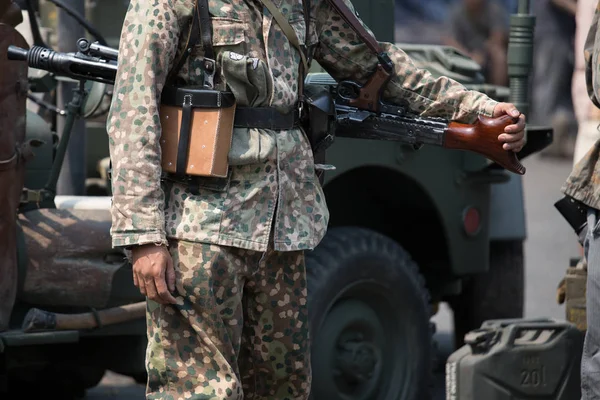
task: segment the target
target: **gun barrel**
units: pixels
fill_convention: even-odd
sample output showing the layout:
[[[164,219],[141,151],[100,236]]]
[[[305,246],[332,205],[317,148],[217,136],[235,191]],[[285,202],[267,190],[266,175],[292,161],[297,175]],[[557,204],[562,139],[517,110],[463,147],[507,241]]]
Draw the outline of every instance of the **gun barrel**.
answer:
[[[105,58],[109,60],[116,61],[118,60],[118,50],[113,48],[101,45],[97,43],[92,43],[90,46],[90,51],[91,55],[100,57]]]
[[[9,60],[26,61],[27,59],[28,51],[26,50],[13,45],[9,45],[7,51],[7,57]]]
[[[9,46],[8,53],[8,58],[12,60],[26,60],[31,68],[40,69],[79,80],[91,80],[110,84],[114,84],[117,69],[117,65],[106,62],[100,59],[78,57],[72,53],[59,53],[43,47],[37,46],[32,46],[30,50],[27,50],[13,46]]]
[[[79,49],[83,53],[89,56],[96,57],[112,61],[118,61],[118,50],[107,46],[102,45],[97,42],[91,42],[85,38],[80,38],[77,43]]]

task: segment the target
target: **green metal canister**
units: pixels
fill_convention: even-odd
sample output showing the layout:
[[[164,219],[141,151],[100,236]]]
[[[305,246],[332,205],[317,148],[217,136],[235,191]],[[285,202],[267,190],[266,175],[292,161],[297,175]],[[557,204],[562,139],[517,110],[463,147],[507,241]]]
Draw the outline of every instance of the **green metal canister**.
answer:
[[[446,400],[452,400],[538,400],[572,400],[580,398],[580,366],[583,343],[583,333],[570,323],[551,319],[537,319],[535,320],[492,320],[484,322],[480,329],[471,332],[464,337],[466,344],[449,357],[446,364]]]

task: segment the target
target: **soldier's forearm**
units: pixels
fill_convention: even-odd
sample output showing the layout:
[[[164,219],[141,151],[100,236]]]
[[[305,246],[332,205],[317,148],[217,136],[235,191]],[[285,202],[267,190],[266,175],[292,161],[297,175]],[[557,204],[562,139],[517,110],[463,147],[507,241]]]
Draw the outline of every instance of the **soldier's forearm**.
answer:
[[[425,69],[417,68],[409,56],[396,46],[392,44],[386,44],[386,49],[396,66],[396,76],[393,77],[385,94],[386,98],[390,101],[397,102],[408,101],[411,108],[422,116],[441,117],[457,121],[470,123],[475,121],[478,115],[492,116],[495,107],[497,102],[481,93],[467,90],[462,84],[447,77],[435,77]]]
[[[172,2],[147,2],[140,0],[132,0],[125,19],[118,51],[118,67],[115,79],[114,94],[107,122],[107,130],[113,167],[112,176],[113,196],[111,232],[114,246],[124,246],[149,243],[166,243],[164,214],[165,196],[161,187],[161,154],[160,145],[161,127],[159,119],[159,99],[177,49],[180,26]],[[161,20],[161,24],[148,24],[148,15]]]

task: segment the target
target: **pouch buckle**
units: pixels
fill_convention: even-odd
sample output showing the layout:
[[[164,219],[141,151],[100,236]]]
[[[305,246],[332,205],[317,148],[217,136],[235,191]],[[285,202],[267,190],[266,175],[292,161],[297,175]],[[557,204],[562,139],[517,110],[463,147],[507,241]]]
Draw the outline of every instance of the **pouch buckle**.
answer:
[[[34,203],[38,205],[44,200],[46,199],[46,194],[44,190],[34,190],[23,188],[21,193],[20,200],[20,204],[25,204]]]
[[[214,79],[216,71],[216,64],[215,60],[205,57],[202,62],[203,64],[204,88],[205,87],[209,89],[214,89]]]

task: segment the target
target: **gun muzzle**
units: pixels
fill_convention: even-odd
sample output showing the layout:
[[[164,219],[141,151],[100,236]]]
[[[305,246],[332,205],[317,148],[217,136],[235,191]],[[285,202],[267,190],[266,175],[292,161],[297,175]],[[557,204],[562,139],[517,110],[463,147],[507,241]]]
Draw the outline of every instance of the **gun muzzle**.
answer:
[[[79,80],[89,80],[112,84],[114,83],[117,68],[117,64],[112,64],[104,60],[83,57],[79,57],[72,53],[59,53],[47,48],[39,46],[32,46],[30,50],[26,50],[12,45],[8,49],[8,58],[11,60],[27,61],[29,67],[47,71],[64,76]]]
[[[27,60],[28,50],[23,49],[13,45],[8,46],[7,55],[8,60],[25,61]]]
[[[9,46],[8,53],[9,59],[26,60],[28,63],[29,67],[39,69],[45,70],[56,73],[68,71],[68,58],[67,54],[59,53],[41,46],[32,46],[30,50],[27,50],[13,46]],[[14,56],[19,58],[10,58]]]

